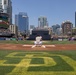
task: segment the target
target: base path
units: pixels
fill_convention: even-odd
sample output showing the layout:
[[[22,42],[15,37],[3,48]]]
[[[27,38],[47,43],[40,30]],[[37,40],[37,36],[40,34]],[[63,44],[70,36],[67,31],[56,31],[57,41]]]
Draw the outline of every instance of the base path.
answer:
[[[36,50],[40,50],[43,51],[44,49],[44,51],[57,50],[76,50],[76,44],[69,44],[63,45],[65,44],[61,45],[57,44],[59,45],[45,45],[46,47],[47,48],[39,47],[30,48],[34,45],[30,45],[20,44],[0,44],[0,51],[1,49],[4,50],[31,50],[29,51],[34,50],[32,51]]]

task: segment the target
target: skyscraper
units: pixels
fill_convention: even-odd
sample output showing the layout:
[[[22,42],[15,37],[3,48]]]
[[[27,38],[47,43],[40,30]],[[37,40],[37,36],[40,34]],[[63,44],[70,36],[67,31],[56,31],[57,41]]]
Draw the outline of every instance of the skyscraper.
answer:
[[[72,22],[68,21],[64,21],[61,26],[62,26],[62,31],[63,35],[65,35],[72,34],[72,30],[73,26]]]
[[[19,14],[15,15],[15,25],[17,25],[19,29],[20,32],[26,32],[27,33],[29,29],[29,19],[27,15],[27,13],[21,12]]]
[[[57,34],[57,29],[60,28],[60,25],[58,24],[54,25],[53,24],[52,29],[53,33]]]
[[[0,0],[0,13],[7,13],[9,16],[9,21],[11,25],[12,23],[12,4],[11,0]]]
[[[45,28],[43,27],[48,26],[47,19],[48,18],[42,16],[38,18],[38,27],[41,28]]]

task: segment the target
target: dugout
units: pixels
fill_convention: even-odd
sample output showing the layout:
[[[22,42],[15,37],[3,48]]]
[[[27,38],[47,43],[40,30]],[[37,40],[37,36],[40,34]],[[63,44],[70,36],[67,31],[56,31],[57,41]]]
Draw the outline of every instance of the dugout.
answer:
[[[38,35],[42,36],[42,39],[45,40],[50,40],[51,38],[50,34],[49,36],[49,31],[47,30],[32,30],[32,33],[27,40],[35,40],[36,36]]]

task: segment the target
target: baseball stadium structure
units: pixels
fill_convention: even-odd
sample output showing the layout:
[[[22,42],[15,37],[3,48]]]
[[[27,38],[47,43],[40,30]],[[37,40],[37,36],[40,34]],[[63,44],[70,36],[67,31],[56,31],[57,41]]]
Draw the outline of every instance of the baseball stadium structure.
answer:
[[[45,40],[50,40],[51,39],[51,35],[50,35],[48,30],[44,29],[34,29],[33,31],[32,29],[32,33],[29,37],[28,40],[35,40],[36,36],[38,35],[42,36],[42,39]]]
[[[9,29],[9,24],[10,26],[9,21],[9,15],[6,13],[0,13],[0,39],[3,39],[7,37],[8,38],[13,36],[13,35]]]

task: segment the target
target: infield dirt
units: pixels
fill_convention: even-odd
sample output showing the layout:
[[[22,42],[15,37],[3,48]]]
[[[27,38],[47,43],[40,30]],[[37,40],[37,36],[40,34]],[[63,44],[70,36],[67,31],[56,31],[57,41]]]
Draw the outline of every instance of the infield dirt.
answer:
[[[7,50],[5,49],[12,50],[43,50],[47,51],[54,50],[76,50],[76,44],[71,44],[61,45],[57,44],[59,45],[45,45],[46,47],[47,48],[39,47],[30,48],[34,45],[27,45],[23,44],[25,45],[21,44],[0,44],[0,49]]]

